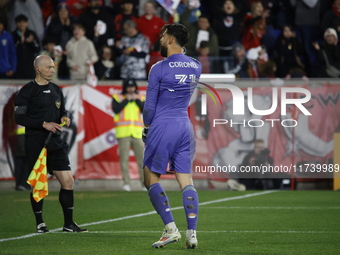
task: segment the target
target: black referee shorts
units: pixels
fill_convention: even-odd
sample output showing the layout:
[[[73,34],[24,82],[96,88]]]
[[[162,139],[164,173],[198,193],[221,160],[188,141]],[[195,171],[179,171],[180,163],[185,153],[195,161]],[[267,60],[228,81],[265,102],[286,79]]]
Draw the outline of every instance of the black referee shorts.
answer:
[[[60,136],[52,136],[49,142],[46,147],[47,149],[47,169],[50,174],[53,174],[53,171],[60,171],[71,170],[70,165],[68,154],[68,144],[62,140]],[[43,136],[34,135],[36,136],[26,136],[25,145],[25,149],[28,160],[28,166],[30,171],[32,170],[35,164],[44,145],[47,136],[43,135]]]

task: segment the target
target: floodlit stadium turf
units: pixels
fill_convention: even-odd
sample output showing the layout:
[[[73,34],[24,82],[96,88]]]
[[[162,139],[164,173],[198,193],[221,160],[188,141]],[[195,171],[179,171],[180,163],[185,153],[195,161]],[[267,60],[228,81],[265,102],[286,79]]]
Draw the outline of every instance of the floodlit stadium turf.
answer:
[[[154,213],[146,192],[99,192],[75,192],[75,207],[74,218],[78,225],[89,229],[89,233],[64,233],[60,232],[63,222],[62,212],[58,200],[58,192],[50,192],[44,203],[44,219],[51,233],[47,234],[35,234],[35,222],[30,206],[28,192],[10,191],[0,193],[0,254],[154,254],[282,254],[340,254],[340,193],[331,191],[275,191],[271,192],[255,191],[240,192],[220,191],[199,191],[200,203],[198,230],[198,248],[194,250],[185,250],[185,233],[186,225],[184,212],[181,208],[181,192],[167,192],[170,199],[171,205],[174,209],[173,214],[177,225],[182,234],[182,240],[178,243],[171,244],[161,249],[152,249],[151,244],[159,239],[162,233],[162,223],[158,215]]]

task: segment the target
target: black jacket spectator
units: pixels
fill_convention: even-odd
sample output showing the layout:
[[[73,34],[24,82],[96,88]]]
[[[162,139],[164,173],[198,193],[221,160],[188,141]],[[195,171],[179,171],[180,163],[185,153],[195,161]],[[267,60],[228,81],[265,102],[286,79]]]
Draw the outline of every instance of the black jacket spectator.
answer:
[[[28,18],[24,15],[20,14],[15,18],[16,24],[16,28],[12,35],[16,50],[17,54],[17,68],[16,72],[13,77],[17,79],[33,79],[35,76],[35,72],[32,64],[26,64],[29,63],[33,63],[34,59],[39,52],[40,48],[39,40],[36,33],[34,31],[27,29],[28,25]]]
[[[276,75],[279,77],[285,77],[289,75],[295,76],[293,75],[300,71],[301,77],[305,75],[305,67],[302,60],[303,53],[303,48],[302,44],[295,36],[295,32],[291,26],[284,26],[280,35],[275,45],[275,60],[277,67]]]
[[[334,3],[335,4],[331,6],[333,7],[324,13],[321,23],[321,26],[322,32],[325,32],[327,28],[334,28],[337,32],[339,38],[340,32],[340,1],[335,0]]]
[[[191,13],[191,12],[190,8],[187,8],[181,16],[180,21],[180,23],[187,27],[189,31],[190,35],[190,41],[186,44],[187,54],[189,56],[197,56],[198,54],[197,50],[201,41],[208,41],[209,43],[209,48],[210,52],[209,56],[215,56],[213,57],[219,56],[218,43],[218,39],[216,34],[214,30],[210,27],[210,23],[207,17],[202,15],[199,17],[198,22],[196,22],[192,24],[188,22],[188,18]],[[208,38],[199,38],[199,33],[204,31],[204,32],[208,33]]]
[[[53,17],[46,30],[46,35],[49,36],[53,37],[55,40],[57,45],[59,45],[65,50],[66,43],[72,38],[73,34],[73,26],[75,23],[75,17],[70,14],[69,12],[69,8],[64,4],[60,4],[58,7],[57,12],[57,16]]]
[[[321,45],[321,50],[323,50],[326,54],[329,63],[335,67],[340,70],[340,48],[338,44],[336,45],[330,45],[326,43],[323,45]],[[323,54],[319,51],[318,54],[318,55],[325,63],[325,59]],[[329,75],[324,75],[327,76]]]
[[[219,50],[220,56],[227,56],[231,55],[232,45],[237,42],[240,42],[241,38],[241,33],[242,29],[241,27],[243,16],[243,14],[237,10],[232,0],[226,0],[222,8],[215,11],[216,15],[215,17],[214,30],[218,32],[218,40]]]
[[[119,79],[119,70],[115,63],[113,55],[114,55],[111,48],[107,46],[104,46],[100,49],[99,54],[99,61],[98,61],[94,64],[95,72],[95,73],[99,80],[110,80]]]
[[[92,40],[97,50],[99,50],[102,46],[107,45],[112,46],[114,42],[113,40],[114,32],[114,27],[113,18],[110,14],[105,8],[100,6],[98,1],[93,1],[89,0],[87,9],[79,16],[78,22],[82,23],[86,30],[86,37],[90,40]],[[98,21],[103,21],[106,25],[106,29],[105,33],[101,34],[95,30]]]

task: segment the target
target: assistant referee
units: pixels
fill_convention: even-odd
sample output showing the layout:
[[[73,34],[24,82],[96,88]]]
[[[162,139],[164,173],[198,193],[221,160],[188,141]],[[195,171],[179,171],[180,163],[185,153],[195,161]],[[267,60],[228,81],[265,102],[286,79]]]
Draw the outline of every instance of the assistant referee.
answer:
[[[70,164],[68,156],[68,145],[61,137],[62,128],[58,123],[66,122],[66,126],[70,126],[70,120],[66,114],[64,97],[62,91],[56,84],[50,82],[55,71],[54,62],[50,57],[42,55],[38,55],[34,61],[34,67],[37,78],[23,86],[17,94],[15,100],[15,119],[16,123],[26,127],[25,151],[28,159],[28,164],[29,170],[33,169],[35,163],[44,145],[44,143],[50,132],[54,132],[47,146],[47,168],[49,173],[55,175],[61,186],[59,194],[59,200],[63,210],[64,216],[64,221],[63,232],[87,232],[87,229],[80,228],[73,220],[73,207],[74,203],[73,188],[74,181],[71,172]],[[37,203],[33,197],[30,192],[30,201],[36,219],[37,233],[45,233],[49,231],[43,220],[42,213],[44,198]]]

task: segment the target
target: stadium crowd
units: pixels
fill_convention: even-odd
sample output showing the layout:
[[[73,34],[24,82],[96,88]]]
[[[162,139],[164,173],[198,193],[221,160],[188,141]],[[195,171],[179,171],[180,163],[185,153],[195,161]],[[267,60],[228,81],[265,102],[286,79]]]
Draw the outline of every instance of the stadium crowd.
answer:
[[[170,1],[124,0],[0,0],[0,79],[32,79],[35,73],[31,64],[37,55],[42,54],[52,57],[55,63],[56,71],[55,78],[85,81],[92,65],[99,80],[111,80],[131,78],[145,80],[152,65],[162,58],[159,52],[160,30],[164,24],[177,22],[186,26],[190,32],[191,39],[186,48],[186,54],[197,59],[202,63],[203,73],[234,73],[239,78],[300,78],[305,79],[319,77],[339,78],[340,74],[340,47],[338,41],[340,30],[340,0],[185,0],[181,0],[176,10],[162,8]]]

